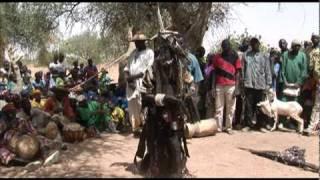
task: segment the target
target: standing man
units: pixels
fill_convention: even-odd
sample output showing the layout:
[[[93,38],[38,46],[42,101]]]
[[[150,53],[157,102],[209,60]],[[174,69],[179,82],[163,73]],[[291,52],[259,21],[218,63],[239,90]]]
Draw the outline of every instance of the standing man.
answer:
[[[300,88],[303,84],[308,75],[307,72],[307,60],[306,56],[304,52],[300,51],[301,45],[299,41],[297,40],[293,40],[292,42],[290,51],[285,52],[282,56],[282,69],[281,71],[283,80],[285,87],[288,87],[292,85],[292,86],[296,88]],[[283,96],[283,101],[288,101],[292,100],[294,101],[298,101],[298,97],[291,97],[284,95]]]
[[[84,73],[86,74],[84,74],[86,78],[86,80],[90,78],[98,73],[98,71],[97,67],[93,64],[93,61],[90,57],[87,62],[88,62],[88,64],[84,69]]]
[[[198,48],[195,53],[194,53],[197,59],[200,66],[201,71],[203,76],[204,76],[204,71],[206,63],[206,60],[204,56],[205,54],[205,48],[201,46],[201,47]]]
[[[291,49],[290,50],[283,53],[282,58],[282,66],[281,70],[282,80],[284,85],[284,89],[289,88],[294,89],[292,88],[297,89],[301,88],[305,81],[308,76],[307,71],[307,58],[304,52],[300,51],[301,45],[299,41],[297,40],[293,40],[291,45]],[[290,96],[286,95],[283,91],[282,101],[297,101],[298,103],[299,97],[301,95],[295,96]],[[295,128],[292,123],[288,124],[289,128]],[[281,118],[282,122],[286,122],[285,118]],[[282,126],[281,124],[280,129]]]
[[[280,62],[282,65],[283,58],[283,54],[288,51],[288,44],[286,40],[284,39],[280,39],[279,42],[279,47],[281,52],[280,57]],[[278,98],[281,99],[283,95],[284,83],[283,85],[281,70],[283,68],[280,68],[280,73],[279,71],[280,75],[279,79],[278,90],[279,94],[277,94]],[[281,128],[281,125],[280,126]]]
[[[312,35],[311,42],[312,40],[313,45],[312,49],[310,53],[310,62],[309,67],[310,71],[310,75],[316,80],[317,86],[315,94],[315,98],[311,116],[311,121],[306,130],[306,133],[309,135],[316,131],[316,126],[318,125],[320,117],[320,50],[319,46],[320,36],[318,35]]]
[[[280,39],[279,42],[279,47],[281,51],[282,56],[286,51],[288,51],[288,47],[287,49],[288,44],[286,40],[284,39]]]
[[[281,57],[281,53],[278,51],[274,49],[271,49],[270,54],[271,67],[272,75],[272,86],[274,93],[275,91],[278,97],[279,93],[279,88],[278,86],[280,78],[281,63],[280,59]]]
[[[134,41],[136,48],[130,55],[128,59],[128,63],[124,69],[125,74],[125,78],[127,82],[126,94],[127,94],[129,113],[129,118],[132,126],[132,130],[135,136],[139,136],[141,130],[140,126],[142,125],[143,120],[141,114],[142,109],[141,95],[141,91],[143,91],[142,79],[146,71],[149,69],[151,70],[154,59],[154,53],[151,49],[147,48],[145,43],[148,38],[143,34],[139,32],[131,39]]]
[[[191,84],[189,89],[190,89],[191,96],[187,96],[186,99],[186,104],[187,108],[190,112],[191,116],[191,122],[200,121],[201,117],[200,119],[199,111],[197,105],[199,101],[198,92],[200,83],[204,80],[199,63],[196,57],[186,48],[187,50],[187,56],[190,61],[190,63],[188,67],[188,71],[189,71],[193,78],[193,80]],[[182,46],[186,47],[184,45],[184,44]]]
[[[59,55],[58,53],[54,53],[53,58],[53,62],[50,63],[49,66],[50,71],[53,77],[54,76],[57,74],[58,74],[59,69],[61,65],[60,64],[58,61],[59,59]]]
[[[203,81],[200,81],[199,86],[198,92],[197,92],[199,96],[198,109],[200,117],[200,119],[205,119],[206,113],[206,109],[205,105],[206,101],[206,87],[205,80],[201,80]],[[202,74],[203,78],[205,73],[206,59],[204,58],[205,52],[205,51],[204,47],[201,46],[196,50],[195,55],[198,60]]]
[[[264,127],[265,123],[264,118],[257,108],[257,103],[264,100],[265,95],[264,91],[270,89],[272,81],[269,58],[267,54],[260,52],[260,43],[257,38],[253,38],[250,40],[251,50],[244,54],[244,83],[246,100],[245,115],[245,122],[244,122],[247,127],[243,128],[244,132],[252,128],[256,128],[263,132],[266,132],[266,129]],[[254,126],[254,120],[257,123]]]
[[[89,95],[92,94],[96,95],[98,92],[98,84],[99,86],[98,79],[98,70],[96,66],[96,65],[93,64],[93,61],[90,57],[88,60],[88,64],[84,69],[85,77],[87,81],[89,78],[93,78],[87,83],[86,92],[87,90],[87,96],[91,96]],[[96,77],[93,77],[94,76]]]
[[[228,134],[232,134],[232,124],[235,112],[236,102],[236,96],[240,94],[239,88],[239,84],[241,67],[241,63],[236,51],[231,49],[231,45],[228,39],[222,40],[222,53],[214,56],[213,62],[214,74],[215,74],[213,78],[214,88],[216,96],[215,101],[215,118],[218,122],[217,121],[218,127],[218,133],[225,129],[222,128],[223,122],[224,107],[226,106],[226,126],[225,130]]]
[[[236,129],[241,129],[244,117],[244,109],[245,101],[243,76],[244,76],[243,68],[241,68],[240,78],[239,83],[240,88],[239,86],[240,93],[236,98],[236,106],[233,126],[234,124]],[[241,44],[238,49],[238,55],[241,63],[241,67],[243,67],[244,66],[243,59],[244,54],[249,50],[250,43],[250,39],[249,38],[245,38],[241,43]]]
[[[78,65],[78,61],[74,61],[73,64],[73,68],[72,68],[67,76],[68,77],[71,75],[72,84],[75,85],[79,83],[80,74],[80,70]]]
[[[80,63],[79,72],[80,70],[80,80],[83,81],[85,80],[85,74],[84,70],[85,66],[84,68],[84,63]]]
[[[58,74],[64,73],[65,76],[66,72],[67,66],[65,63],[65,56],[61,51],[58,56],[59,58],[58,63],[59,61],[59,66],[57,68]]]

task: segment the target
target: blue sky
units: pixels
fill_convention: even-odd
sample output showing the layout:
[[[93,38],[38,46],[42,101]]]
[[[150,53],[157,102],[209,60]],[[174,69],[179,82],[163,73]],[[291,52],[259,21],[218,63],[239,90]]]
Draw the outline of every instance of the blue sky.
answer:
[[[246,27],[250,35],[251,34],[262,35],[262,40],[271,46],[277,47],[278,42],[280,38],[285,38],[289,43],[296,38],[302,40],[310,40],[311,34],[319,32],[319,7],[318,3],[280,3],[280,12],[278,9],[278,3],[246,3],[246,5],[239,3],[231,3],[232,9],[232,18],[227,25],[218,29],[214,30],[213,35],[210,29],[205,35],[203,45],[208,52],[210,50],[212,45],[219,43],[226,37],[236,31],[236,33],[242,33]],[[86,30],[85,26],[81,24],[76,24],[72,30],[66,31],[64,25],[59,26],[63,35],[63,39],[67,38],[73,35],[78,34]]]

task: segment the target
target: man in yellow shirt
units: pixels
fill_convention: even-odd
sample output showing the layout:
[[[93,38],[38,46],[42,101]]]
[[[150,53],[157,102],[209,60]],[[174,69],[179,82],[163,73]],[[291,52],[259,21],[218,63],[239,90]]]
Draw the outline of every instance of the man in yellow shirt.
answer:
[[[44,108],[44,103],[46,103],[42,100],[41,99],[41,91],[37,89],[33,90],[33,95],[32,93],[33,99],[31,103],[31,107],[33,108],[37,108],[42,109]]]

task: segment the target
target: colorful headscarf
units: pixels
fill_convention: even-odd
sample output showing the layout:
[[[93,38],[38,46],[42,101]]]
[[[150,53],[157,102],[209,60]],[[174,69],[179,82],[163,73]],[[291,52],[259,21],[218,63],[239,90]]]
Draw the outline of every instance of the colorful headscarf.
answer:
[[[41,91],[38,89],[34,89],[32,93],[34,97],[36,95],[41,95]]]

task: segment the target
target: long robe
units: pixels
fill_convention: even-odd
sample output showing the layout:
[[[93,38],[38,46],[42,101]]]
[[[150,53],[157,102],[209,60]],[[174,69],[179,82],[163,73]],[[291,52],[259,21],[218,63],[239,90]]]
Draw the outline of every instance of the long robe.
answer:
[[[87,106],[83,107],[78,107],[77,110],[80,120],[84,126],[88,127],[93,126],[101,130],[105,128],[111,119],[108,106],[105,103],[101,108],[101,104],[96,101],[88,101],[87,104]],[[102,114],[96,114],[95,112],[99,110],[100,109],[101,109],[106,113]]]

